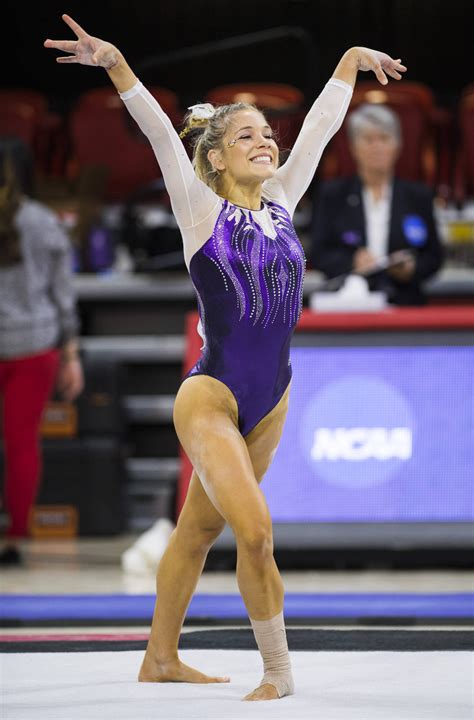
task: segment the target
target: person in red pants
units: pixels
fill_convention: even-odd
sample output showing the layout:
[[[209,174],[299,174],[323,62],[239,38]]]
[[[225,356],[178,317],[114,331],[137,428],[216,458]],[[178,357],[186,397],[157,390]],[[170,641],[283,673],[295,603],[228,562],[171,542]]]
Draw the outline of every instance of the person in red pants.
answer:
[[[72,280],[72,267],[70,241],[52,210],[32,198],[33,170],[32,156],[27,145],[17,137],[0,137],[0,398],[1,422],[4,451],[4,504],[9,523],[6,533],[6,545],[0,552],[0,565],[19,564],[22,560],[17,541],[28,535],[28,519],[38,491],[41,474],[41,447],[39,431],[43,411],[56,385],[66,400],[72,401],[83,389],[83,373],[79,356],[77,336],[79,325]]]

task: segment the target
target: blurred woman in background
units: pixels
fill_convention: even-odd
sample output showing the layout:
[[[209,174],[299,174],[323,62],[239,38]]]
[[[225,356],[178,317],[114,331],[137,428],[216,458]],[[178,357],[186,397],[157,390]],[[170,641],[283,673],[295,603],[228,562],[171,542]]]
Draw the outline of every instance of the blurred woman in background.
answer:
[[[70,242],[53,211],[32,197],[34,177],[33,158],[28,146],[18,137],[1,137],[0,142],[0,396],[4,454],[4,502],[9,524],[6,531],[6,544],[0,552],[0,565],[18,565],[22,559],[17,541],[27,536],[30,511],[37,495],[41,474],[41,449],[39,431],[42,414],[56,384],[65,400],[71,401],[82,391],[83,373],[78,351],[78,320],[72,283],[72,265]]]
[[[424,183],[409,181],[396,175],[396,165],[403,143],[400,121],[396,113],[387,106],[376,104],[363,104],[348,116],[348,130],[349,144],[357,172],[349,177],[340,177],[320,184],[314,206],[312,241],[312,256],[314,268],[323,272],[328,279],[339,277],[351,273],[359,273],[367,276],[369,290],[386,292],[388,301],[399,306],[422,305],[427,303],[423,283],[441,268],[445,256],[435,219],[432,190]],[[386,258],[391,262],[386,270],[378,268],[378,263]]]

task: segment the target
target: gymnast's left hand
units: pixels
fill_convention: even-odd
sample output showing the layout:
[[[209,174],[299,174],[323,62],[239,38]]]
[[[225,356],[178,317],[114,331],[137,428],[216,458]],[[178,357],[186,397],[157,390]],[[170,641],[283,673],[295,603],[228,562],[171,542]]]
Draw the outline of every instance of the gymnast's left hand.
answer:
[[[406,72],[407,68],[401,63],[401,59],[393,59],[387,54],[383,52],[364,47],[354,47],[352,50],[356,59],[358,71],[373,71],[381,84],[385,86],[388,82],[387,74],[398,81],[402,78],[402,73]]]

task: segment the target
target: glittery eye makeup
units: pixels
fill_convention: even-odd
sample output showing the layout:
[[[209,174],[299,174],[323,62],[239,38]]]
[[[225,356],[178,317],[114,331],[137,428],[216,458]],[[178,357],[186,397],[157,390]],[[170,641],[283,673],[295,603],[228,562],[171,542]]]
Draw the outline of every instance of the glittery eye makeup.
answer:
[[[252,134],[244,134],[246,135],[241,135],[235,138],[227,143],[227,147],[231,147],[235,145],[239,140],[252,140]],[[267,140],[271,140],[275,141],[274,134],[262,136]],[[255,128],[251,126],[247,126],[248,127],[242,128],[237,132],[248,129],[254,132]],[[264,130],[271,130],[270,126],[264,126]]]

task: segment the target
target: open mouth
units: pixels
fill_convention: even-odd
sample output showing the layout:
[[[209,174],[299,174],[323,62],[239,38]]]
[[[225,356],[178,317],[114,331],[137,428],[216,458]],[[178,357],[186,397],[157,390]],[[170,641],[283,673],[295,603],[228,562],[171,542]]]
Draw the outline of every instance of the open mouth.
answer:
[[[254,157],[250,159],[252,163],[257,164],[268,165],[272,165],[273,163],[273,157],[267,154],[263,154]]]

